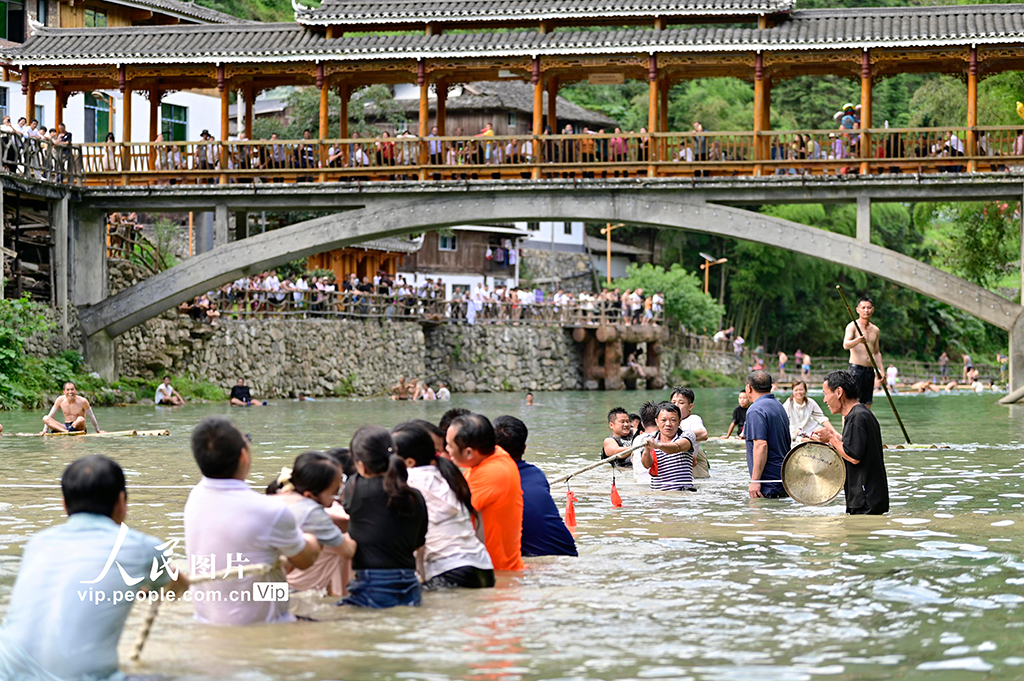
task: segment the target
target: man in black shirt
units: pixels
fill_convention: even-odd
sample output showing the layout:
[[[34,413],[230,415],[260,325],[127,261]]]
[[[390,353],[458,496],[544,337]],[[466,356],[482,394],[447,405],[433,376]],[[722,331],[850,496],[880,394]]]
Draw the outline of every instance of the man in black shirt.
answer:
[[[848,514],[883,514],[889,512],[889,500],[887,479],[883,458],[883,447],[878,421],[868,408],[858,402],[858,382],[850,372],[841,370],[828,373],[823,384],[824,399],[832,413],[841,413],[844,417],[842,437],[825,429],[816,430],[812,437],[823,443],[831,444],[844,459],[846,468],[845,496]]]
[[[243,378],[239,378],[236,385],[231,390],[229,403],[233,406],[260,406],[268,404],[254,399],[251,396],[249,387],[245,386]]]

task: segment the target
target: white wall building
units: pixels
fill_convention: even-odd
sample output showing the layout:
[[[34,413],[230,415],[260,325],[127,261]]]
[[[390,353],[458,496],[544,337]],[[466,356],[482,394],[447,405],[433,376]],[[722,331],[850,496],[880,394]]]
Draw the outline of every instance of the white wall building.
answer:
[[[220,98],[192,92],[171,92],[163,94],[158,131],[163,131],[168,141],[198,141],[200,133],[205,129],[218,138],[220,134]],[[102,99],[81,92],[68,97],[62,120],[76,143],[104,141],[108,129],[109,107]],[[26,96],[22,94],[20,81],[0,82],[0,115],[10,115],[14,121],[23,116],[38,119],[41,126],[53,127],[56,114],[56,93],[51,90],[37,91],[35,113],[30,117],[26,110]],[[139,142],[149,141],[149,100],[140,92],[133,92],[131,105],[132,113],[132,140]],[[114,97],[113,131],[117,142],[123,142],[124,96],[118,89],[100,91],[106,96]]]

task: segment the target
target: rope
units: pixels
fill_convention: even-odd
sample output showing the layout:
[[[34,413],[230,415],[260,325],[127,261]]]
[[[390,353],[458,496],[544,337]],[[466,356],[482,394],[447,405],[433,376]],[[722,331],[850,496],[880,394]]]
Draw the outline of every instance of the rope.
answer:
[[[645,443],[640,443],[629,448],[613,456],[602,459],[566,475],[552,482],[552,484],[558,484],[567,481],[574,476],[617,460],[623,459],[628,455],[635,451],[644,447]]]
[[[232,574],[236,580],[248,577],[258,577],[269,573],[280,566],[278,562],[273,564],[257,564],[231,568],[208,576],[198,577],[190,581],[190,588],[206,582],[228,579]],[[130,661],[138,661],[160,609],[161,597],[151,602],[141,628],[133,645],[133,649],[130,657]]]

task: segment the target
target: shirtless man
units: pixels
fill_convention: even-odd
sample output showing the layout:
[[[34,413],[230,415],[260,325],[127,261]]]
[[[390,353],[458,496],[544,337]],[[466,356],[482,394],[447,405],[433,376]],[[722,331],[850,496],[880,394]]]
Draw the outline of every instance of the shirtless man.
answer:
[[[783,351],[778,351],[779,379],[783,381],[787,380],[786,369],[788,358],[787,354]]]
[[[48,415],[43,417],[43,422],[51,431],[60,432],[86,432],[86,415],[91,420],[97,433],[106,432],[99,428],[98,423],[87,399],[78,395],[76,386],[72,381],[64,384],[63,395],[58,397]],[[59,408],[63,413],[64,423],[58,422],[54,417]],[[46,427],[42,432],[46,433]]]
[[[392,400],[408,400],[410,395],[410,385],[407,384],[404,376],[400,376],[399,382],[392,390]]]
[[[870,408],[876,379],[876,372],[872,367],[868,352],[874,357],[875,365],[881,367],[882,361],[879,342],[880,334],[879,328],[870,322],[874,310],[873,301],[867,297],[861,297],[856,308],[859,320],[848,324],[845,331],[843,347],[850,352],[850,372],[857,382],[859,390],[859,402]],[[857,329],[858,324],[863,336]],[[877,378],[882,380],[880,373]]]

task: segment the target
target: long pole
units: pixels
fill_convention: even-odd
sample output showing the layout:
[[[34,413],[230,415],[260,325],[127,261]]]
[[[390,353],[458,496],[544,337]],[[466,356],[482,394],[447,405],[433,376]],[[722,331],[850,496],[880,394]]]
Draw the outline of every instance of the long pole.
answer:
[[[622,459],[633,452],[643,447],[645,443],[641,443],[625,450],[613,456],[602,459],[594,463],[588,465],[556,480],[551,484],[557,484],[568,481],[572,477],[600,466],[606,464]]]
[[[865,342],[865,346],[871,364],[877,375],[882,377],[882,386],[891,407],[907,443],[912,444],[911,439],[903,423],[890,394],[883,374],[875,362],[870,348]],[[860,336],[865,337],[857,319],[844,294],[841,286],[837,284],[836,288],[840,295],[843,302],[851,317]]]

